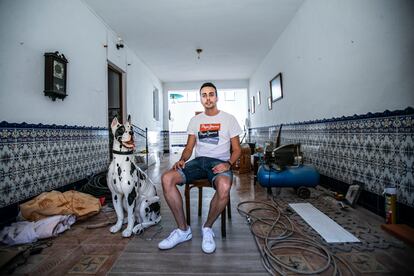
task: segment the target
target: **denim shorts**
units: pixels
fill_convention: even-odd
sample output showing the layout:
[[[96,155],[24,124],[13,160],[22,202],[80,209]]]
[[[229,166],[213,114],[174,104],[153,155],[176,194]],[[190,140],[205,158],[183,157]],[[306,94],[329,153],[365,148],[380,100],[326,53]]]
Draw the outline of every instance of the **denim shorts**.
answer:
[[[183,184],[187,183],[191,183],[195,180],[206,179],[206,177],[215,189],[214,181],[217,176],[225,176],[229,177],[232,183],[233,174],[231,170],[216,174],[213,173],[212,168],[217,165],[221,163],[226,163],[226,161],[208,157],[197,157],[190,161],[185,164],[185,168],[177,170],[183,179]]]

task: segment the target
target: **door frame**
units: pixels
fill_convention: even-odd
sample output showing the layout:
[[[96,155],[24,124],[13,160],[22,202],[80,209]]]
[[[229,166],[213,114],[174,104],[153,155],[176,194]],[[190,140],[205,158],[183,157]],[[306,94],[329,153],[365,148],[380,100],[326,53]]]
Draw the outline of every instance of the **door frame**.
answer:
[[[120,111],[120,116],[119,120],[123,123],[123,119],[126,118],[126,109],[125,111],[126,103],[126,97],[125,95],[126,91],[125,86],[126,88],[126,73],[121,69],[112,63],[108,60],[106,73],[107,79],[107,91],[106,95],[107,99],[107,113],[106,118],[109,119],[108,125],[109,135],[109,160],[112,160],[112,150],[111,135],[112,137],[111,130],[111,120],[113,120],[109,118],[109,81],[108,77],[109,71],[111,71],[119,75],[120,79],[119,84],[119,98],[121,113]]]
[[[124,107],[126,107],[125,87],[125,79],[126,75],[124,71],[109,61],[108,60],[107,69],[107,75],[109,70],[119,75],[120,79],[119,86],[120,95],[119,96],[121,113],[120,116],[121,116],[120,121],[123,122],[123,119],[126,118],[126,111]],[[107,108],[109,111],[109,101],[108,104],[108,108]],[[108,88],[107,90],[107,94],[109,94]]]

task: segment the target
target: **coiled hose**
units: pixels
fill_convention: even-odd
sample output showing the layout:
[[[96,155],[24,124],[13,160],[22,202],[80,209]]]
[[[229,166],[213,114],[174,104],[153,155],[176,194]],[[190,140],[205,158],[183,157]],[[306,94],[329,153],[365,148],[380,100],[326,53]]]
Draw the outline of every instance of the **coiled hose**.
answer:
[[[286,275],[289,273],[294,273],[306,275],[321,273],[331,268],[333,276],[342,275],[342,273],[338,266],[338,261],[344,265],[351,275],[355,275],[349,264],[339,257],[334,255],[325,247],[314,241],[308,236],[296,230],[290,218],[282,213],[273,197],[271,203],[260,201],[245,201],[238,204],[237,209],[240,215],[244,216],[249,224],[262,258],[262,264],[269,273],[273,275]],[[306,252],[314,255],[316,258],[323,259],[323,264],[313,269],[305,270],[298,269],[295,264],[288,264],[275,254],[274,251],[282,252],[286,249],[292,251]],[[242,206],[253,203],[255,207],[248,210],[243,210]],[[260,239],[264,240],[264,246],[260,246]]]
[[[107,174],[107,170],[102,172],[94,175],[90,177],[89,178],[87,183],[80,188],[80,192],[86,193],[98,198],[103,197],[107,200],[111,201],[112,199],[111,193],[108,187],[106,178]]]

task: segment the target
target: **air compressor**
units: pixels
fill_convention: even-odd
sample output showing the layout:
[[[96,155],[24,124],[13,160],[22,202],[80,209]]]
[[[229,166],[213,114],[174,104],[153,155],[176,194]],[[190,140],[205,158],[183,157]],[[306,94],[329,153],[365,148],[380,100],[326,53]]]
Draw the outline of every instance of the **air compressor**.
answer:
[[[311,165],[304,165],[302,153],[300,151],[300,144],[287,144],[276,148],[271,145],[266,146],[265,151],[265,159],[263,164],[258,168],[257,179],[260,185],[269,189],[273,187],[291,187],[295,189],[299,197],[304,198],[308,198],[310,195],[310,191],[307,187],[314,187],[318,185],[319,181],[319,174],[315,168]]]

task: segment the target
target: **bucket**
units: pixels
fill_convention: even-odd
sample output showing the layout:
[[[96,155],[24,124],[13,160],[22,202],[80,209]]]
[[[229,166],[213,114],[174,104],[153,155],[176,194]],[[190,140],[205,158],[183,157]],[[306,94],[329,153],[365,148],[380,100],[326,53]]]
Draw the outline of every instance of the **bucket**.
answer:
[[[249,145],[251,152],[252,156],[255,152],[256,143],[246,143]]]
[[[396,222],[396,189],[395,187],[391,187],[389,188],[385,188],[383,193],[385,197],[385,218],[386,224],[395,224]]]

